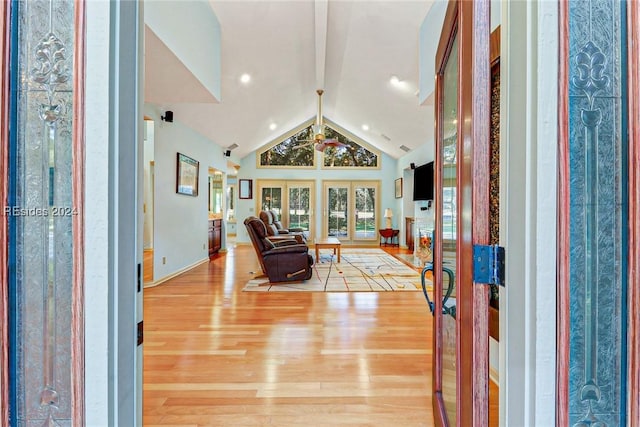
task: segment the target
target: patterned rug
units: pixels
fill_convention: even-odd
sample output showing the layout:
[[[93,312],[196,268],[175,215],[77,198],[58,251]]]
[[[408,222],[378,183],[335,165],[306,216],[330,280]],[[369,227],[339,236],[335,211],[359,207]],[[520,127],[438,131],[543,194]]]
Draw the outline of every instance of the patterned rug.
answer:
[[[348,292],[422,291],[419,272],[380,249],[374,248],[342,248],[341,253],[341,262],[338,264],[332,249],[320,250],[320,260],[314,264],[312,278],[303,282],[278,284],[270,285],[266,276],[250,280],[242,291],[272,292],[277,291]]]

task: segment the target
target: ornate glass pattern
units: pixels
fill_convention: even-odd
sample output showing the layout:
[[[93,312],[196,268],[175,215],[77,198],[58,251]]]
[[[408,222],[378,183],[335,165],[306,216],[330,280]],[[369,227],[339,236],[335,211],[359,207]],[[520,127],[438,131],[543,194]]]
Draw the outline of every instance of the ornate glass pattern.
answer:
[[[499,244],[499,198],[500,190],[499,186],[500,158],[500,67],[499,63],[492,67],[491,90],[491,123],[490,146],[490,180],[489,185],[490,197],[489,216],[490,238],[490,244],[495,245]],[[499,287],[496,285],[490,285],[490,305],[498,310],[499,307]]]
[[[16,273],[12,282],[15,298],[11,303],[15,311],[16,347],[11,354],[16,368],[13,387],[16,397],[13,418],[18,426],[71,426],[71,362],[72,288],[72,217],[76,212],[72,198],[72,74],[74,35],[74,2],[70,0],[29,0],[17,2],[18,23],[18,87],[13,89],[17,94],[17,137],[12,141],[16,146],[16,187],[10,190],[15,194],[15,203],[11,212],[14,224],[12,242],[17,249],[15,256]]]
[[[624,62],[624,2],[609,0],[569,1],[569,80],[570,198],[570,335],[569,418],[571,426],[612,426],[625,425],[625,370],[626,360],[624,338],[626,333],[624,313],[626,272],[622,268],[626,252],[623,248],[624,234],[623,213],[625,209],[624,190],[627,180],[624,175],[625,137],[622,133],[624,80],[626,76]]]

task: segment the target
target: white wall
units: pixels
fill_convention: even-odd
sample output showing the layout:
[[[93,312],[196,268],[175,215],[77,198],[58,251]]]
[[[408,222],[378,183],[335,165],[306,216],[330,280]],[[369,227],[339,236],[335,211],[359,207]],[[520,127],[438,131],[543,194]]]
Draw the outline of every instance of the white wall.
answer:
[[[221,30],[219,22],[209,3],[203,0],[145,0],[145,22],[162,41],[217,100],[221,100]],[[197,27],[197,31],[192,30]]]
[[[154,161],[154,121],[145,121],[144,126],[144,153],[143,157],[144,189],[144,214],[143,245],[145,249],[153,248],[153,229],[154,231],[153,220],[154,216],[153,211],[152,171],[150,163]]]
[[[208,167],[226,170],[226,159],[223,155],[221,147],[190,128],[182,124],[179,117],[174,117],[174,123],[167,123],[160,120],[160,112],[149,106],[145,106],[145,114],[154,119],[155,126],[154,133],[155,150],[154,154],[155,168],[154,211],[154,282],[208,258]],[[198,197],[176,194],[176,165],[178,152],[199,161],[199,192]],[[163,257],[167,260],[163,265]]]
[[[435,89],[435,67],[436,55],[439,43],[439,37],[444,20],[448,3],[446,0],[436,0],[429,10],[420,27],[419,36],[419,103],[422,104],[430,100]]]
[[[253,179],[253,199],[249,200],[242,199],[237,201],[237,242],[248,243],[250,240],[243,223],[244,219],[251,215],[256,215],[255,207],[258,199],[256,180],[261,179],[296,180],[315,180],[316,184],[315,225],[316,235],[322,232],[322,180],[381,180],[381,205],[377,211],[381,219],[385,208],[390,208],[394,211],[393,227],[398,228],[403,219],[398,213],[399,202],[395,198],[394,180],[402,175],[397,175],[397,160],[385,154],[380,155],[381,168],[376,170],[330,170],[318,168],[314,170],[290,169],[256,169],[256,153],[254,152],[242,159],[240,169],[237,175],[239,179]],[[317,152],[316,165],[321,163],[321,154]]]
[[[109,239],[108,220],[108,194],[109,122],[104,118],[109,117],[109,36],[109,2],[95,2],[91,1],[86,3],[86,92],[85,103],[86,125],[86,143],[85,170],[91,172],[85,174],[85,254],[84,258],[85,306],[85,400],[86,426],[107,426],[109,417],[108,410],[109,382],[109,344],[108,340],[109,326],[108,300],[109,294],[108,243]]]
[[[506,248],[506,287],[501,290],[500,307],[500,395],[500,425],[555,426],[556,397],[556,247],[557,209],[556,204],[557,170],[558,18],[557,2],[537,2],[504,2],[502,11],[501,70],[501,148],[502,169],[500,173],[505,184],[501,191],[501,201],[505,206],[501,220],[501,243]]]

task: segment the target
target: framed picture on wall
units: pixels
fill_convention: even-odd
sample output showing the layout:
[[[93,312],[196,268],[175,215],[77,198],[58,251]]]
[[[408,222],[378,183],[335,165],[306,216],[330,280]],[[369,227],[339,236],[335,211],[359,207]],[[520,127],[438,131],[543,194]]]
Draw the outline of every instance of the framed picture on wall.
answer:
[[[402,195],[403,187],[402,189],[403,179],[401,178],[399,178],[395,180],[395,198],[402,198],[403,193]]]
[[[252,199],[252,180],[248,179],[239,179],[239,199]]]
[[[177,168],[176,191],[178,194],[182,194],[197,197],[198,193],[199,162],[181,153],[177,153]]]

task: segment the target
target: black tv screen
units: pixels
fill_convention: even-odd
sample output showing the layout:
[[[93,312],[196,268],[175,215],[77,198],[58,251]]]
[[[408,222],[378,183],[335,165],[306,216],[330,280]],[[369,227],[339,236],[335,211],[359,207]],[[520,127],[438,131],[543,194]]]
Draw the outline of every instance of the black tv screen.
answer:
[[[429,163],[419,166],[414,169],[414,176],[413,199],[414,201],[433,200],[434,188],[434,162],[429,162]]]

